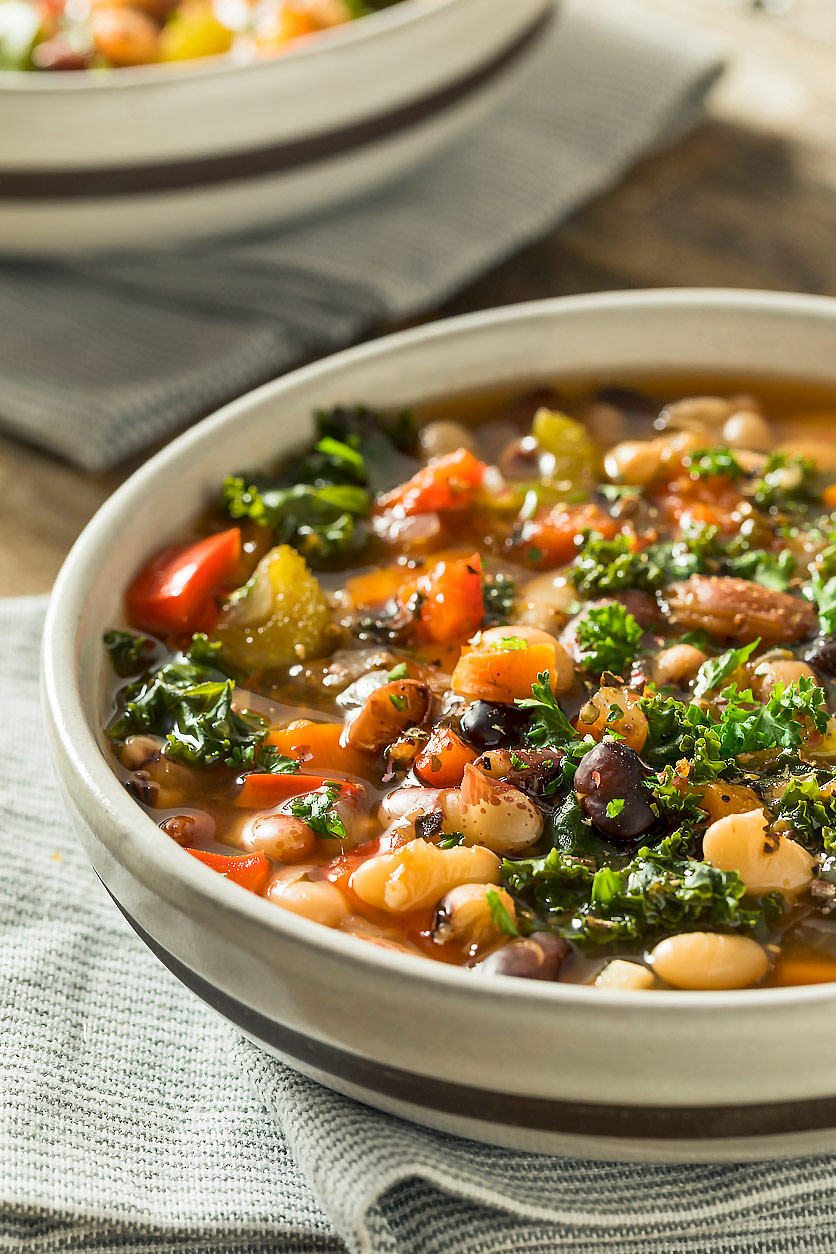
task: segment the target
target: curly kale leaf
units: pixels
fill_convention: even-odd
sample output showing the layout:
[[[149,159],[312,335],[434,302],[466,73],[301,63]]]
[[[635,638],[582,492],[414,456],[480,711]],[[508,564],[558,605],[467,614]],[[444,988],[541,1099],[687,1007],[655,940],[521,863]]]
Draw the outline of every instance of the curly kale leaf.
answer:
[[[312,449],[291,462],[282,477],[274,478],[229,476],[223,484],[223,505],[230,517],[248,519],[271,529],[277,543],[291,544],[316,566],[364,545],[369,533],[361,521],[369,515],[373,494],[412,475],[415,463],[402,451],[414,442],[414,428],[406,415],[391,421],[364,407],[339,407],[316,414],[318,438]]]
[[[105,646],[110,656],[111,663],[117,675],[124,678],[137,674],[146,669],[155,646],[155,642],[147,637],[129,631],[111,630],[106,633],[103,638]]]
[[[800,841],[810,852],[836,853],[836,797],[823,791],[814,775],[792,778],[775,808],[776,817],[791,826],[794,838]]]
[[[664,572],[649,551],[634,552],[625,536],[621,534],[610,540],[594,535],[586,534],[582,551],[569,571],[569,577],[579,593],[585,596],[614,593],[627,589],[655,590],[663,585],[666,580]]]
[[[218,646],[210,643],[205,636],[195,636],[188,652],[130,683],[121,693],[121,711],[107,729],[108,736],[118,742],[135,733],[148,733],[167,738],[167,754],[175,760],[191,765],[225,765],[232,768],[247,766],[259,771],[282,772],[299,770],[297,763],[264,743],[268,723],[261,715],[233,708],[235,681],[220,669],[216,656]]]
[[[708,692],[720,690],[724,681],[745,663],[760,643],[760,637],[752,642],[737,649],[730,650],[715,658],[709,659],[701,665],[697,674],[694,690],[694,694],[697,698]]]
[[[598,677],[607,671],[623,676],[628,674],[642,636],[642,630],[635,618],[620,604],[612,603],[589,608],[578,621],[577,636],[581,662],[584,668]]]
[[[605,865],[596,870],[587,862],[553,850],[545,858],[503,863],[501,877],[503,885],[536,920],[543,920],[563,936],[584,948],[650,941],[667,934],[706,928],[749,933],[778,918],[784,908],[779,893],[741,903],[747,888],[738,873],[644,847],[621,869]]]
[[[773,452],[768,457],[764,466],[761,479],[756,483],[752,499],[759,508],[767,510],[774,509],[789,512],[802,512],[812,503],[821,499],[816,483],[817,476],[814,463],[808,458],[783,452]]]
[[[712,449],[702,449],[693,451],[689,457],[688,469],[691,477],[700,478],[725,477],[731,479],[739,479],[745,477],[746,473],[733,450],[727,447],[720,447]]]

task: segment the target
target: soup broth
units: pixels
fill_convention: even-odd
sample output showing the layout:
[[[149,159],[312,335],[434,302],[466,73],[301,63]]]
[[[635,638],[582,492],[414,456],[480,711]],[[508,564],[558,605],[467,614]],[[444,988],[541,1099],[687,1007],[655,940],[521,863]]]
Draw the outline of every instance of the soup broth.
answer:
[[[276,464],[234,468],[196,525],[138,571],[125,599],[129,629],[105,638],[117,675],[107,727],[116,772],[134,798],[184,851],[282,908],[369,942],[470,969],[474,979],[491,973],[632,989],[716,989],[836,980],[836,497],[836,394],[788,380],[658,377],[569,380],[432,402],[412,416],[345,406],[318,415],[317,443]]]

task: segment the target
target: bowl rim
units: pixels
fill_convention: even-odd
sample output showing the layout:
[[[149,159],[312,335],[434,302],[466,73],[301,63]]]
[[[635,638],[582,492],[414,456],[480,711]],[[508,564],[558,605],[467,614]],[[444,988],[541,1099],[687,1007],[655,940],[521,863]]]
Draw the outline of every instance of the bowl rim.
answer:
[[[120,67],[112,67],[68,73],[15,70],[0,70],[0,93],[53,94],[137,89],[162,83],[194,82],[201,79],[234,76],[244,71],[270,73],[274,67],[289,61],[304,61],[333,49],[348,48],[384,38],[403,29],[409,30],[465,0],[400,0],[397,4],[306,37],[291,41],[286,51],[267,57],[238,61],[231,52],[176,62]]]
[[[415,345],[471,336],[475,331],[529,321],[547,323],[578,314],[613,313],[635,318],[648,310],[734,311],[755,316],[771,311],[836,323],[836,298],[751,289],[661,288],[606,292],[536,300],[443,319],[381,337],[318,360],[246,393],[186,430],[143,464],[105,501],[76,540],[58,575],[48,605],[42,641],[42,690],[45,713],[51,718],[54,734],[84,791],[86,803],[106,815],[110,843],[118,843],[124,867],[136,878],[134,865],[150,868],[184,890],[208,919],[212,912],[265,930],[333,960],[365,966],[367,974],[401,976],[432,992],[470,999],[508,998],[516,1010],[562,1004],[602,1009],[637,1008],[665,1015],[720,1010],[759,1014],[765,1009],[814,1004],[836,1000],[836,983],[738,990],[694,991],[618,990],[516,979],[510,976],[475,977],[472,971],[358,940],[281,909],[224,878],[194,858],[187,858],[123,789],[88,724],[75,675],[78,636],[89,583],[97,567],[97,555],[109,548],[130,514],[132,502],[152,490],[159,471],[169,463],[196,456],[217,430],[246,419],[249,409],[288,390],[311,384],[357,362],[370,362]]]

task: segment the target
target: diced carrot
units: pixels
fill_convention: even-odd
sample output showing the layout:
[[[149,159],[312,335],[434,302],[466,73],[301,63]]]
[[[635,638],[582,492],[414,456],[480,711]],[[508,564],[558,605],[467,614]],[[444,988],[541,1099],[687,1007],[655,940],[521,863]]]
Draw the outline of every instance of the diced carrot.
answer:
[[[418,580],[417,589],[423,598],[419,612],[418,633],[422,639],[439,643],[461,640],[475,633],[481,625],[484,614],[481,578],[481,558],[476,553],[467,558],[438,562],[429,573]]]
[[[235,805],[242,808],[265,808],[276,805],[292,797],[314,791],[328,783],[337,784],[344,795],[358,795],[364,791],[361,784],[339,780],[330,780],[325,777],[300,773],[292,774],[251,773],[244,778],[241,788],[234,800]]]
[[[377,499],[376,506],[378,512],[395,509],[404,517],[420,513],[444,512],[468,506],[483,481],[486,465],[463,447],[434,460],[417,472],[413,478]]]
[[[548,569],[571,562],[578,552],[576,538],[588,529],[611,539],[619,532],[619,523],[593,503],[581,506],[558,506],[539,519],[532,519],[524,524],[516,547],[524,549],[523,557],[527,564],[539,569]]]
[[[271,729],[266,738],[266,743],[274,746],[282,753],[299,760],[307,768],[323,772],[335,771],[340,775],[359,776],[366,779],[374,779],[376,771],[376,755],[345,747],[339,743],[344,724],[297,720],[286,727]]]
[[[823,492],[822,497],[824,505],[829,508],[836,508],[836,483],[827,486]]]
[[[478,755],[450,728],[441,728],[434,732],[414,761],[413,766],[416,774],[427,784],[438,787],[456,786],[461,782],[465,766],[475,761]]]
[[[505,650],[475,649],[462,655],[453,672],[451,689],[472,699],[510,703],[517,699],[529,697],[540,672],[548,672],[552,686],[556,681],[555,650],[550,644],[531,644],[526,648]]]
[[[270,864],[266,856],[259,853],[236,855],[225,855],[193,849],[186,849],[185,851],[233,882],[257,894],[261,892],[265,886],[270,873]]]
[[[685,476],[667,485],[660,493],[663,507],[669,521],[683,528],[693,525],[716,526],[728,534],[736,532],[739,527],[739,518],[735,515],[744,499],[727,476],[719,476],[706,480],[695,480]]]

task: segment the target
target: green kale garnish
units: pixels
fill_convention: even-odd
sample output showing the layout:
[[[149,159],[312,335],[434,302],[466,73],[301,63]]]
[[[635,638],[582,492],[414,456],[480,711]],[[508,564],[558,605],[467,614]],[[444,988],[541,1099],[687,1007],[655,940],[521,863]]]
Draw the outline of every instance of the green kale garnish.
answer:
[[[826,567],[825,571],[815,570],[805,592],[815,604],[818,612],[820,634],[828,636],[836,633],[836,574],[828,575]]]
[[[724,477],[735,479],[745,477],[746,473],[733,451],[727,447],[696,450],[690,454],[688,467],[690,475],[697,478]]]
[[[791,778],[775,808],[776,817],[792,827],[793,836],[812,852],[836,853],[836,797],[822,792],[821,787],[814,775]]]
[[[814,463],[806,457],[779,452],[769,454],[764,466],[761,479],[755,484],[752,500],[760,509],[774,509],[790,512],[804,511],[810,503],[818,500],[820,495],[815,486],[816,473]]]
[[[414,428],[408,427],[406,416],[390,422],[382,415],[362,407],[350,408],[339,407],[316,415],[318,438],[312,450],[290,462],[283,476],[273,478],[229,476],[223,484],[223,506],[232,518],[246,518],[272,530],[277,544],[292,544],[314,565],[324,564],[367,542],[368,530],[360,523],[370,512],[373,494],[410,477],[415,463],[401,451],[414,443]]]
[[[155,644],[151,639],[133,632],[116,630],[110,630],[103,637],[105,646],[110,656],[113,667],[117,675],[124,678],[137,674],[147,668]]]
[[[336,804],[340,797],[340,786],[335,782],[328,781],[322,788],[312,792],[294,797],[287,805],[287,809],[293,816],[301,818],[316,834],[331,839],[346,839],[347,833],[343,820],[336,808]]]
[[[144,732],[164,737],[168,740],[167,755],[176,761],[192,765],[224,765],[234,769],[248,766],[258,771],[283,772],[299,770],[297,763],[264,743],[268,728],[267,720],[258,714],[233,708],[234,681],[221,668],[216,656],[218,647],[200,635],[194,637],[189,650],[154,671],[147,672],[120,693],[121,710],[106,730],[110,738],[119,742],[131,734]]]
[[[356,520],[368,515],[371,505],[371,496],[367,490],[356,485],[346,484],[314,486],[302,483],[289,487],[252,484],[240,476],[230,476],[223,481],[223,500],[225,508],[233,519],[246,518],[271,529],[278,544],[292,544],[314,565],[349,550],[355,542]]]
[[[757,549],[751,549],[727,556],[723,564],[723,573],[732,576],[749,580],[772,590],[786,592],[790,587],[790,582],[796,567],[796,560],[790,550],[784,550],[777,554]]]
[[[729,650],[718,657],[709,659],[701,665],[697,673],[694,694],[697,698],[710,691],[719,690],[725,680],[746,662],[760,643],[760,637],[752,642],[737,649]]]
[[[585,596],[607,593],[615,593],[628,588],[651,590],[661,587],[665,580],[664,572],[648,551],[633,552],[627,538],[621,534],[610,540],[587,533],[581,553],[569,570],[568,575],[578,592]]]
[[[637,647],[642,637],[642,630],[635,618],[620,604],[611,603],[603,605],[590,607],[580,618],[577,625],[577,640],[582,667],[598,677],[606,671],[623,676],[627,674],[636,654]]]
[[[505,625],[510,617],[516,597],[516,591],[514,581],[510,576],[500,573],[492,575],[482,575],[482,596],[486,626]]]
[[[605,866],[595,870],[589,863],[553,850],[544,858],[502,863],[502,884],[538,921],[545,914],[545,924],[583,948],[651,941],[663,935],[706,928],[749,933],[780,917],[784,906],[779,893],[741,903],[747,889],[739,874],[644,847],[621,869]]]

